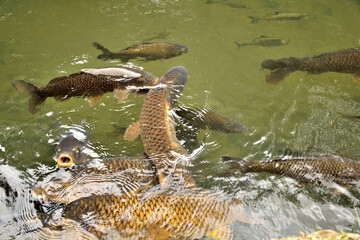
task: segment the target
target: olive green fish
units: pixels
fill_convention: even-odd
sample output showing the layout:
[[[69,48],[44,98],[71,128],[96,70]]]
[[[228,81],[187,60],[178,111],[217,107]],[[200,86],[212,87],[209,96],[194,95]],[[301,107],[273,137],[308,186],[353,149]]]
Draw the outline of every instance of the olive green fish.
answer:
[[[337,184],[342,186],[359,185],[360,181],[360,162],[337,156],[319,156],[282,158],[264,161],[253,161],[251,162],[234,157],[224,156],[221,158],[232,167],[226,175],[236,172],[244,173],[251,172],[266,172],[289,177],[297,180],[301,183],[310,184],[319,184],[326,185]]]
[[[228,6],[232,8],[245,8],[249,9],[252,8],[248,5],[243,4],[238,1],[234,0],[207,0],[207,2],[205,3],[210,4],[215,3],[222,4]]]
[[[145,60],[149,60],[166,59],[174,57],[179,56],[188,51],[188,47],[176,43],[162,42],[147,42],[136,44],[117,52],[112,52],[100,44],[95,42],[93,45],[104,53],[97,57],[102,60],[115,59],[119,59],[123,62],[126,62],[131,59],[140,58],[144,58]]]
[[[260,20],[272,21],[291,20],[300,20],[308,17],[309,15],[310,14],[296,13],[277,12],[275,12],[275,14],[263,18],[257,17],[249,16],[250,19],[252,24],[256,23]]]
[[[271,59],[264,60],[261,64],[262,68],[269,69],[273,71],[265,78],[268,83],[273,83],[275,84],[281,81],[288,76],[291,72],[298,71],[305,71],[312,74],[316,74],[328,72],[350,73],[355,75],[355,79],[360,80],[360,49],[356,49],[350,48],[326,53],[312,57],[308,57],[298,58],[295,57],[283,58],[277,60]]]
[[[33,189],[32,193],[34,197],[43,202],[50,201],[61,203],[69,203],[81,198],[97,195],[113,194],[122,195],[132,195],[142,190],[147,189],[158,184],[154,165],[148,159],[145,155],[140,155],[136,157],[131,157],[115,158],[99,160],[92,160],[77,166],[75,168],[61,169],[47,177]]]
[[[37,87],[30,83],[21,80],[17,80],[12,83],[15,89],[21,93],[29,96],[29,111],[34,114],[37,110],[36,107],[44,102],[47,97],[53,97],[57,100],[62,101],[66,100],[74,96],[79,96],[92,97],[93,100],[98,99],[105,93],[113,91],[119,102],[125,99],[124,95],[127,90],[126,88],[130,86],[141,87],[152,86],[157,82],[158,78],[144,71],[125,67],[119,67],[116,68],[85,69],[78,73],[56,78],[52,80],[44,87]]]
[[[99,239],[151,239],[155,240],[164,239],[196,239],[208,236],[220,239],[220,234],[227,233],[229,237],[221,237],[221,239],[231,239],[231,233],[228,224],[236,220],[248,222],[246,216],[242,203],[238,198],[226,199],[217,192],[209,190],[199,189],[190,189],[185,191],[169,191],[157,194],[113,195],[96,196],[85,198],[72,202],[65,206],[62,214],[62,218],[57,221],[60,226],[66,227],[68,223],[76,222]]]
[[[288,45],[289,44],[289,40],[282,39],[276,38],[270,38],[266,36],[261,36],[257,38],[255,38],[250,42],[244,43],[238,42],[240,41],[235,41],[235,45],[236,44],[238,49],[241,47],[252,45],[263,46],[265,47],[280,46]]]
[[[188,71],[183,67],[178,66],[170,69],[161,77],[156,85],[147,94],[142,107],[140,118],[140,134],[144,147],[144,151],[149,157],[156,167],[159,177],[160,183],[165,186],[171,183],[180,183],[188,185],[196,185],[187,168],[190,163],[190,155],[182,146],[176,136],[175,125],[175,118],[173,111],[175,104],[188,79]]]

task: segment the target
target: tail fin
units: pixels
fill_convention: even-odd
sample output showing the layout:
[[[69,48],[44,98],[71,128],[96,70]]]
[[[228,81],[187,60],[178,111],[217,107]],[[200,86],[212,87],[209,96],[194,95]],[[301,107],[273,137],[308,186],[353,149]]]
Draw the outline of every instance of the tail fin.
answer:
[[[248,45],[247,43],[241,43],[237,41],[235,41],[236,46],[237,44],[237,49],[239,49],[241,47]]]
[[[113,53],[110,51],[102,45],[96,42],[94,42],[93,45],[95,47],[103,52],[103,54],[100,54],[97,58],[102,60],[106,60],[110,58],[108,57]]]
[[[46,97],[43,97],[38,94],[38,88],[32,84],[30,83],[28,83],[22,80],[17,80],[11,83],[13,84],[13,85],[16,90],[25,95],[29,96],[29,111],[33,114],[35,114],[37,111],[36,107],[41,104],[45,101]]]
[[[222,156],[222,161],[226,163],[226,164],[230,166],[230,169],[226,172],[221,175],[223,177],[228,177],[233,175],[239,172],[242,173],[246,173],[247,171],[249,162],[248,161],[241,158],[228,156]]]
[[[256,17],[249,16],[249,17],[251,20],[251,24],[254,24],[258,22],[260,20],[258,19],[260,18]]]

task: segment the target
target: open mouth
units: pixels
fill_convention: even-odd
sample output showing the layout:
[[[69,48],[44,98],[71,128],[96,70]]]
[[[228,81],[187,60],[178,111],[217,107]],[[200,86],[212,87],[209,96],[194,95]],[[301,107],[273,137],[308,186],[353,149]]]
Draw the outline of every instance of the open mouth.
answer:
[[[57,160],[57,163],[59,167],[71,167],[74,163],[73,158],[71,156],[65,155],[60,155]]]

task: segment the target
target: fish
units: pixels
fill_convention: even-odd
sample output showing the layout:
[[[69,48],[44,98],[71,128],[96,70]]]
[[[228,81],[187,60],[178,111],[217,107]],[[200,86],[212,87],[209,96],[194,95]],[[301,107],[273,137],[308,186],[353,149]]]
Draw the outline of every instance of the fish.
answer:
[[[55,150],[55,159],[59,167],[70,167],[74,165],[78,165],[86,162],[99,156],[93,151],[91,144],[89,140],[89,134],[88,134],[85,126],[86,122],[82,121],[79,125],[75,125],[70,129],[62,135],[57,146]]]
[[[293,57],[277,59],[270,59],[264,60],[261,64],[262,68],[272,70],[272,71],[266,78],[266,82],[275,84],[283,80],[291,73],[295,71],[305,71],[311,74],[317,74],[326,72],[330,72],[349,73],[354,74],[355,80],[360,81],[360,48],[358,49],[349,48],[341,50],[324,53],[313,57],[307,57],[299,58]]]
[[[230,166],[230,170],[223,175],[228,176],[234,173],[261,172],[266,172],[288,177],[298,180],[302,184],[312,184],[330,186],[334,184],[345,186],[360,185],[360,161],[355,160],[334,155],[330,156],[313,156],[295,157],[279,158],[262,161],[247,161],[240,158],[228,156],[222,156],[222,160]]]
[[[32,188],[32,194],[34,198],[44,204],[51,202],[69,204],[69,203],[85,197],[89,197],[97,195],[103,195],[116,194],[120,195],[124,194],[129,196],[159,184],[156,174],[156,169],[153,164],[149,161],[146,155],[142,154],[134,157],[127,157],[103,159],[98,159],[90,160],[73,168],[63,168],[49,175],[42,181]]]
[[[249,9],[252,8],[248,5],[239,3],[238,1],[230,0],[207,0],[207,4],[217,3],[221,4],[234,8],[245,8]]]
[[[191,162],[189,153],[185,150],[176,136],[175,125],[175,117],[173,113],[173,109],[181,92],[188,80],[188,72],[183,66],[178,66],[170,69],[162,76],[154,87],[150,89],[144,100],[140,116],[140,134],[144,147],[144,151],[156,167],[160,183],[163,186],[180,185],[195,186],[195,182],[187,168]]]
[[[260,20],[272,21],[291,20],[300,20],[309,17],[309,14],[299,13],[295,13],[279,12],[275,12],[275,14],[263,18],[250,16],[248,17],[251,19],[251,23],[254,24],[258,22]]]
[[[145,71],[124,67],[119,67],[115,68],[84,69],[80,72],[52,79],[45,87],[37,87],[31,83],[26,82],[23,80],[17,80],[12,82],[13,87],[22,94],[29,96],[29,110],[33,115],[38,111],[37,106],[43,103],[49,97],[53,97],[59,101],[65,101],[74,96],[89,97],[92,103],[94,103],[102,97],[104,93],[113,92],[118,101],[118,103],[126,99],[126,93],[129,91],[125,88],[129,86],[144,87],[154,85],[158,80],[158,78]],[[134,93],[139,93],[135,91]]]
[[[245,133],[248,131],[247,127],[242,124],[236,120],[221,115],[207,108],[193,108],[181,106],[174,110],[176,116],[182,118],[179,120],[185,122],[193,128],[197,128],[204,129],[208,128],[212,130],[220,131],[226,133]],[[140,136],[140,121],[133,123],[126,129],[124,135],[124,139],[128,141],[133,141]]]
[[[236,44],[238,49],[241,47],[252,45],[265,46],[263,47],[280,46],[288,45],[290,41],[290,40],[281,39],[277,38],[270,38],[266,36],[261,36],[256,38],[255,38],[250,42],[244,43],[238,42],[240,41],[235,41],[235,45]]]
[[[148,38],[142,42],[148,42],[152,41],[156,39],[165,39],[169,36],[170,32],[171,31],[166,30],[162,32],[161,32],[158,34],[152,37]]]
[[[202,189],[190,189],[182,191],[172,190],[156,194],[116,195],[110,195],[94,196],[80,199],[70,203],[63,207],[60,218],[56,221],[59,226],[65,227],[69,224],[76,222],[99,239],[193,239],[198,239],[207,236],[219,239],[232,239],[231,231],[229,224],[235,220],[239,220],[248,223],[250,222],[245,211],[241,200],[235,197],[231,198],[225,198],[215,191]],[[52,223],[51,219],[54,217],[51,214],[48,221],[43,225],[54,228],[55,224],[51,225],[48,222]],[[223,233],[231,235],[227,237],[219,237]]]
[[[127,62],[131,59],[142,58],[148,60],[166,59],[182,55],[183,53],[187,53],[189,49],[188,47],[176,43],[164,42],[145,42],[133,45],[117,52],[112,52],[99,43],[95,42],[92,45],[104,53],[100,55],[96,58],[103,60],[114,59],[119,59],[123,62]]]

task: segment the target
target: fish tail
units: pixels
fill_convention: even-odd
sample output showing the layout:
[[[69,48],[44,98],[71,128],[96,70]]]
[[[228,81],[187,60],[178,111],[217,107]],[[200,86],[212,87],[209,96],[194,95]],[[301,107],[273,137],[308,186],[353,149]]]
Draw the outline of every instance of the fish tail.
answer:
[[[100,55],[96,58],[103,60],[106,60],[110,58],[110,56],[112,53],[112,52],[99,43],[95,42],[93,44],[94,48],[95,47],[103,52],[104,53]]]
[[[282,68],[280,68],[273,71],[268,75],[267,75],[265,79],[267,83],[276,84],[284,80],[284,79],[293,71]]]
[[[238,172],[243,173],[249,172],[248,171],[248,165],[250,164],[248,161],[241,158],[228,156],[222,156],[222,161],[229,165],[230,167],[228,171],[222,174],[223,177],[227,177],[232,175]]]
[[[13,85],[16,90],[21,93],[25,95],[29,96],[29,111],[33,114],[35,114],[37,111],[36,107],[44,102],[46,98],[39,95],[39,91],[37,87],[30,83],[28,83],[22,80],[17,80],[11,83],[13,84]]]
[[[251,24],[254,24],[258,22],[259,20],[259,18],[257,17],[249,16],[249,17],[251,20]]]
[[[236,46],[237,44],[237,49],[239,49],[241,47],[248,45],[247,43],[241,43],[237,41],[235,41]]]

